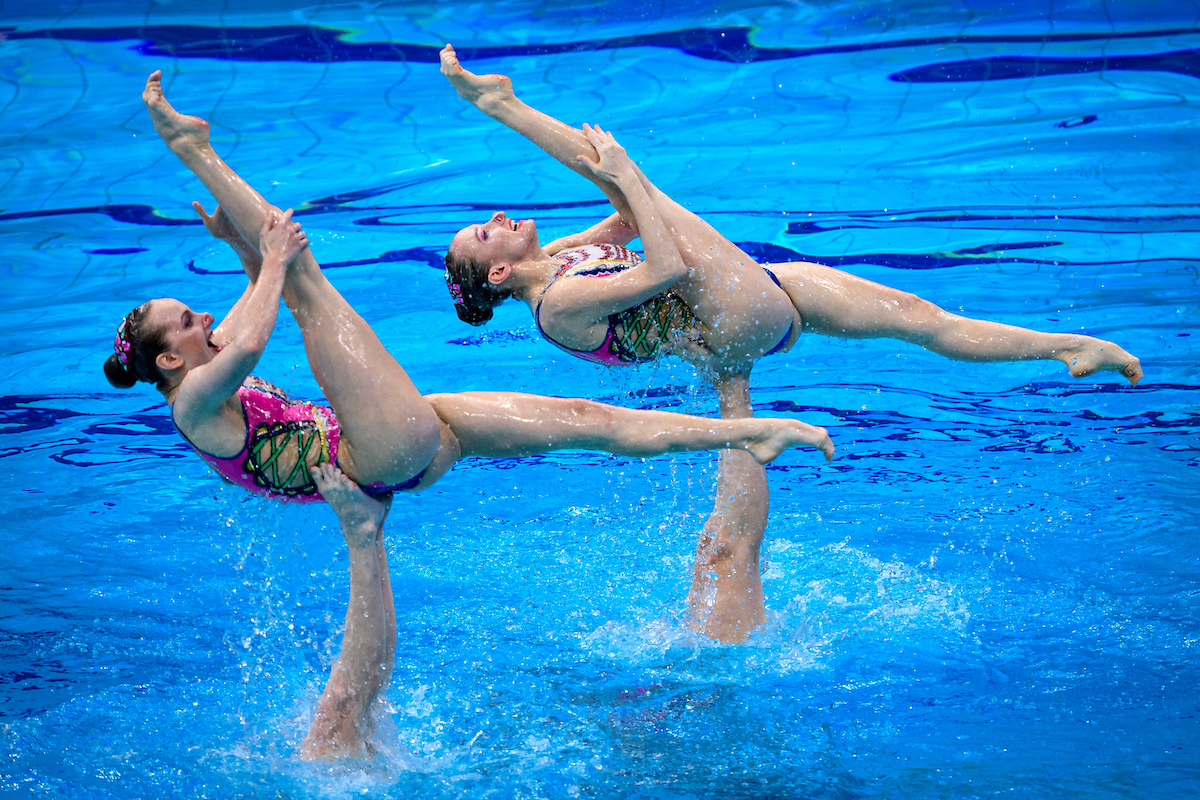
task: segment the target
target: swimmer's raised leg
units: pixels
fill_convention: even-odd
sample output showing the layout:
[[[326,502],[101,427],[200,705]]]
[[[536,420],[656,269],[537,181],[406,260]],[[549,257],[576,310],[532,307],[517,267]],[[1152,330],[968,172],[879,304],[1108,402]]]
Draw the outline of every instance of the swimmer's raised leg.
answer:
[[[728,451],[721,454],[714,511],[701,532],[693,568],[693,580],[687,599],[690,627],[708,637],[727,644],[744,642],[754,629],[767,620],[759,566],[759,553],[768,518],[769,494],[765,468],[744,452]],[[742,373],[718,382],[718,391],[722,418],[749,418],[753,416],[748,389],[748,373]]]
[[[339,462],[357,481],[398,484],[424,469],[436,453],[441,426],[415,386],[368,325],[326,279],[308,247],[289,264],[283,295],[301,329],[312,372],[336,413],[342,432]],[[209,124],[200,118],[181,114],[170,105],[163,92],[161,71],[156,71],[148,77],[142,97],[157,132],[171,150],[208,189],[247,242],[254,245],[268,213],[279,212],[239,176],[216,154],[209,141]]]
[[[1030,360],[1057,360],[1066,365],[1073,376],[1082,377],[1101,371],[1119,372],[1134,385],[1144,376],[1138,359],[1114,343],[1079,334],[1049,333],[952,314],[909,292],[900,291],[817,263],[794,262],[770,265],[802,317],[805,331],[843,338],[892,338],[916,344],[946,357],[961,361],[990,362]]]
[[[368,496],[334,466],[324,463],[311,470],[317,487],[338,516],[350,555],[350,594],[342,647],[320,699],[307,735],[301,744],[300,755],[303,760],[325,759],[365,755],[370,750],[366,738],[370,731],[370,712],[372,704],[390,677],[395,651],[395,625],[390,583],[386,574],[386,558],[380,558],[378,550],[382,550],[382,528],[391,503],[390,496],[383,500]]]
[[[583,155],[595,161],[596,151],[582,130],[568,125],[530,107],[515,97],[511,81],[507,76],[496,74],[479,75],[462,68],[453,45],[447,44],[440,53],[441,71],[461,98],[475,106],[485,114],[527,137],[569,168],[596,184],[626,221],[634,221],[634,216],[622,192],[613,183],[599,178],[579,163],[578,156]]]
[[[748,452],[758,463],[767,464],[788,448],[802,446],[817,448],[831,461],[835,450],[826,430],[791,419],[709,419],[661,411],[627,409],[579,399],[496,392],[466,392],[450,394],[433,394],[425,396],[457,440],[458,457],[517,458],[563,449],[597,450],[634,457],[649,457],[670,453],[729,448]]]
[[[655,216],[665,227],[688,271],[671,287],[703,325],[705,344],[723,359],[743,361],[759,357],[778,343],[790,328],[796,330],[799,320],[790,301],[750,256],[692,212],[677,203],[651,183],[635,164],[630,165],[648,196]],[[441,70],[458,94],[491,118],[522,135],[565,166],[593,182],[603,192],[626,223],[636,230],[639,224],[624,189],[587,166],[599,158],[593,130],[573,128],[516,98],[510,79],[502,75],[477,75],[461,67],[453,47],[448,44],[441,53]]]

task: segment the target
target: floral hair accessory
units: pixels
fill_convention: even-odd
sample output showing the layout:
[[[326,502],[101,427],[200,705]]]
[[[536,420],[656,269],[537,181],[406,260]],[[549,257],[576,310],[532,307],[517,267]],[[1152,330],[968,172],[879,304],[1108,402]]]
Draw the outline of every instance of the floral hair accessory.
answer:
[[[448,270],[445,275],[446,282],[452,298],[455,305],[466,307],[466,303],[462,291],[460,283],[452,282]]]
[[[127,331],[128,317],[118,325],[116,336],[113,342],[113,350],[120,364],[124,366],[128,366],[129,356],[131,349],[131,344],[127,336]]]

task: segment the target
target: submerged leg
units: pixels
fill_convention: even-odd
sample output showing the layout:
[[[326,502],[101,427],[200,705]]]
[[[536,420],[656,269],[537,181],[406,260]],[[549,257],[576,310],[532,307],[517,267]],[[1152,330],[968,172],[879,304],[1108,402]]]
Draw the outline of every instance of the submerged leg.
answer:
[[[318,703],[308,733],[300,747],[301,759],[310,760],[363,755],[370,749],[365,739],[370,730],[370,712],[373,702],[390,678],[395,652],[395,624],[390,582],[386,568],[386,557],[381,558],[383,524],[390,506],[390,497],[383,501],[366,495],[338,469],[328,464],[313,468],[313,476],[318,488],[338,515],[349,550],[350,562],[350,592],[342,648]]]
[[[787,295],[775,285],[752,258],[700,218],[661,192],[641,175],[660,218],[671,233],[690,274],[672,286],[705,327],[704,342],[722,358],[743,361],[758,358],[777,344],[797,318]],[[521,134],[564,165],[594,182],[628,223],[636,222],[625,198],[615,185],[598,177],[579,164],[580,156],[596,162],[597,154],[585,133],[528,106],[514,95],[510,79],[501,75],[476,75],[462,68],[451,45],[442,50],[442,70],[459,95],[490,117]]]
[[[399,363],[387,351],[367,323],[350,306],[324,276],[308,248],[291,262],[283,296],[299,323],[313,374],[336,412],[343,435],[338,460],[358,482],[399,483],[425,468],[436,451],[441,425]],[[175,155],[202,181],[249,243],[254,244],[271,205],[222,161],[209,144],[208,123],[196,117],[184,116],[171,107],[163,95],[160,72],[155,71],[148,79],[142,96],[156,130]]]
[[[768,518],[769,493],[765,469],[745,453],[731,451],[720,454],[715,507],[700,536],[693,568],[693,579],[687,600],[691,627],[706,636],[724,643],[743,643],[755,628],[765,622],[766,617],[759,565],[759,553]],[[742,373],[718,384],[722,416],[726,418],[748,418],[753,416],[748,393],[748,373]]]
[[[588,449],[635,457],[648,457],[668,453],[730,448],[747,451],[759,463],[769,463],[787,448],[804,445],[818,448],[831,461],[834,448],[825,430],[791,419],[709,419],[668,412],[627,409],[579,399],[566,399],[514,393],[472,392],[426,396],[457,441],[460,457],[473,456],[513,458],[566,449]]]
[[[951,314],[913,294],[893,289],[817,263],[796,262],[771,265],[803,318],[805,330],[843,338],[893,338],[915,344],[952,359],[981,362],[1032,360],[1056,360],[1064,363],[1076,378],[1104,370],[1119,372],[1135,385],[1143,376],[1139,360],[1115,344],[1084,335],[1048,333]]]

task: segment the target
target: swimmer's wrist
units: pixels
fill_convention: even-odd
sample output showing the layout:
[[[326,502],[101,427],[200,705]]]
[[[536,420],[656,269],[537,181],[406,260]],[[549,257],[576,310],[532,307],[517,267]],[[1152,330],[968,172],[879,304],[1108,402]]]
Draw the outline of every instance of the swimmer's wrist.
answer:
[[[273,269],[277,268],[281,270],[285,269],[287,262],[282,253],[276,252],[269,249],[262,254],[262,269]]]
[[[616,173],[615,181],[618,186],[623,189],[627,186],[631,186],[635,183],[640,186],[640,182],[636,173],[631,166],[625,166]]]

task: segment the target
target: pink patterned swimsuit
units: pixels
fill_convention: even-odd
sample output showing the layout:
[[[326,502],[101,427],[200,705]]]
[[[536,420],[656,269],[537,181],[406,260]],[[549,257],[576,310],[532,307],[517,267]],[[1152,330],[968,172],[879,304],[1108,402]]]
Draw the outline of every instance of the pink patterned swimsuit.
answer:
[[[540,322],[540,308],[545,292],[560,278],[571,276],[602,277],[620,273],[641,263],[642,259],[638,254],[621,246],[612,244],[593,244],[561,251],[554,255],[561,264],[554,277],[535,301],[533,312],[538,329],[543,337],[568,353],[592,362],[615,366],[632,365],[652,360],[666,352],[673,337],[677,335],[690,335],[696,323],[689,307],[669,289],[632,308],[609,316],[605,341],[592,351],[576,350],[559,343],[547,333]],[[764,355],[771,355],[783,349],[793,332],[790,325],[782,339]],[[770,270],[762,267],[774,283],[783,289],[779,280]]]
[[[246,421],[246,439],[242,450],[234,457],[222,458],[201,450],[176,426],[184,440],[226,481],[260,495],[302,502],[324,501],[309,473],[309,468],[321,463],[337,463],[340,428],[332,409],[306,402],[293,401],[281,389],[251,375],[237,391]],[[375,483],[361,486],[369,494],[414,488],[424,475],[423,471],[402,484],[391,486]]]
[[[540,321],[540,306],[546,291],[560,278],[571,276],[601,277],[620,273],[642,262],[638,254],[621,246],[612,244],[594,244],[560,251],[554,256],[562,265],[534,303],[535,321],[542,336],[566,352],[592,362],[608,365],[630,365],[654,360],[675,331],[686,333],[693,327],[693,317],[686,305],[670,291],[663,292],[631,309],[610,315],[605,340],[599,347],[591,351],[575,350],[556,341],[543,328]]]

